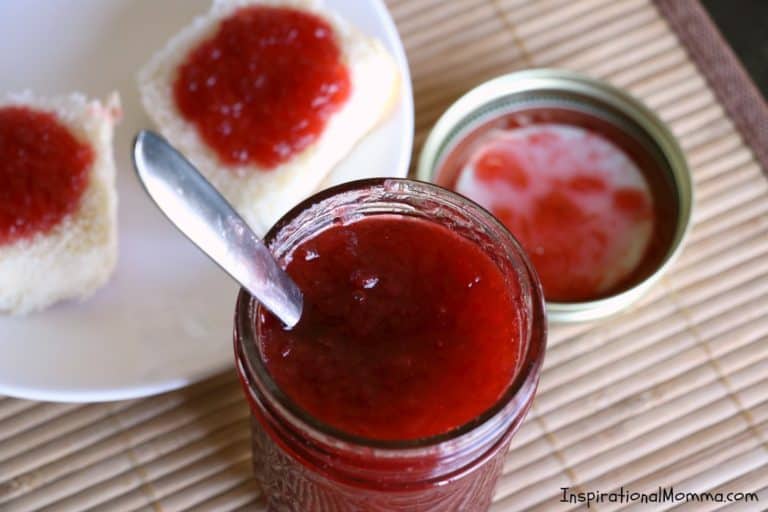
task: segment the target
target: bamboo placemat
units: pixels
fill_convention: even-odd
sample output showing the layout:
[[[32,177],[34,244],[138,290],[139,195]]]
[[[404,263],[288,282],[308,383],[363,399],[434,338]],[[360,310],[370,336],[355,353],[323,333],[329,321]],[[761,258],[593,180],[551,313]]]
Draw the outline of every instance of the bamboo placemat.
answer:
[[[515,438],[496,495],[493,511],[574,509],[577,505],[559,502],[562,486],[577,491],[610,491],[620,487],[640,492],[667,485],[686,492],[758,492],[760,504],[734,506],[733,510],[768,509],[768,183],[753,152],[735,127],[733,114],[748,141],[757,142],[749,127],[766,126],[759,99],[732,101],[728,97],[745,93],[744,76],[726,75],[727,87],[718,86],[721,103],[668,23],[651,0],[392,0],[388,2],[406,45],[414,81],[416,104],[416,150],[443,109],[469,88],[493,76],[525,67],[554,66],[579,70],[628,89],[657,111],[680,139],[694,173],[698,201],[693,232],[682,257],[662,283],[632,312],[607,322],[552,328],[545,370],[533,411]],[[8,398],[0,399],[0,511],[48,510],[171,511],[262,509],[259,490],[251,478],[246,406],[232,371],[180,391],[142,400],[89,405],[39,403]],[[732,59],[727,49],[713,43],[703,52],[689,46],[714,85],[719,82],[710,68]],[[697,26],[690,16],[691,1],[659,0],[681,34]],[[717,510],[728,505],[717,503],[690,503],[679,510]],[[639,509],[664,510],[680,504],[666,503]],[[601,503],[591,509],[614,510],[622,505]],[[746,104],[748,121],[732,104]]]

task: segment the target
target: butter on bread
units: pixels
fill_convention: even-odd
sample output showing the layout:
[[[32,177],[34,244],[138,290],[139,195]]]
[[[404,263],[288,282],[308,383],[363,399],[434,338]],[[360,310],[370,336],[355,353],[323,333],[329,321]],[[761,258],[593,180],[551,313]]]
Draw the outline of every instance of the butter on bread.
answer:
[[[50,230],[0,246],[0,313],[22,314],[40,310],[60,300],[87,297],[107,282],[115,267],[117,258],[117,193],[115,187],[115,167],[112,143],[115,123],[121,118],[120,100],[115,92],[104,103],[89,100],[81,94],[53,97],[40,97],[28,92],[0,96],[0,106],[21,106],[52,113],[80,140],[89,144],[93,151],[93,160],[88,170],[88,181],[76,209]]]
[[[379,41],[365,35],[342,18],[323,7],[321,2],[312,0],[216,0],[208,13],[199,17],[170,40],[139,73],[139,85],[144,107],[163,135],[193,163],[235,207],[253,229],[262,235],[283,214],[298,202],[314,192],[333,169],[363,137],[385,119],[392,109],[399,94],[399,74],[394,60]],[[253,5],[275,6],[299,9],[320,17],[328,22],[333,29],[351,80],[351,94],[341,108],[331,116],[319,137],[306,148],[283,163],[269,170],[261,169],[256,165],[225,166],[199,136],[195,127],[181,116],[175,104],[172,87],[177,70],[192,49],[215,33],[221,20],[227,18],[240,8]]]

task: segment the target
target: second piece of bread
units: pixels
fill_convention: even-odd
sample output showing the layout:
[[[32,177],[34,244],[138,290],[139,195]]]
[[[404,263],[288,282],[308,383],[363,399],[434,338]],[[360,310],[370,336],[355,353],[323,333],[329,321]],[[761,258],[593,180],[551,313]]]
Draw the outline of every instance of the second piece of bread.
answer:
[[[117,226],[116,219],[117,195],[115,187],[115,168],[112,145],[114,126],[121,115],[118,95],[114,94],[105,104],[87,99],[80,94],[56,97],[40,97],[27,92],[5,96],[0,101],[1,106],[18,106],[52,113],[80,140],[92,147],[94,158],[87,172],[88,183],[75,211],[50,230],[0,247],[0,311],[18,314],[40,310],[62,299],[87,297],[107,281],[115,267],[117,256]]]

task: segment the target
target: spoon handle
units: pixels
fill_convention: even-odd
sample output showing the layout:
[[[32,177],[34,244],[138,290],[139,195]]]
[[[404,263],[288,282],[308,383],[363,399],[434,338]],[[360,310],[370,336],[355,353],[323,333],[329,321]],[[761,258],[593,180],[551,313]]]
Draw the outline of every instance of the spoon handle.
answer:
[[[276,261],[268,249],[226,200],[197,170],[187,159],[159,135],[150,131],[141,131],[135,139],[133,151],[134,166],[145,189],[160,209],[177,228],[287,326],[292,327],[300,320],[303,304],[302,294],[294,282]]]

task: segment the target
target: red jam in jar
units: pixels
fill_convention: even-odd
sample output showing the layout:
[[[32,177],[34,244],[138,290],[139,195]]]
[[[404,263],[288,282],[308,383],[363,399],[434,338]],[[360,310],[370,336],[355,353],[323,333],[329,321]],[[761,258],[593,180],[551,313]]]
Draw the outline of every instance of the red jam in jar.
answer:
[[[484,209],[442,188],[416,181],[379,179],[351,183],[322,192],[294,209],[267,236],[267,243],[305,294],[305,311],[299,324],[289,331],[242,291],[236,312],[235,343],[238,366],[253,412],[254,468],[271,508],[281,510],[450,512],[463,510],[480,511],[488,508],[510,439],[530,406],[541,367],[545,338],[543,298],[534,273],[518,243]]]
[[[271,169],[285,162],[315,141],[322,132],[330,116],[340,109],[350,95],[351,80],[333,29],[328,22],[310,13],[292,8],[265,6],[242,7],[222,21],[214,35],[192,50],[179,67],[173,86],[175,103],[182,116],[196,127],[199,135],[224,163],[230,165],[257,165],[264,169]]]
[[[278,319],[265,313],[262,320],[260,340],[264,359],[277,384],[297,404],[320,421],[345,432],[370,439],[405,440],[424,438],[444,433],[458,427],[490,408],[501,397],[516,371],[520,348],[519,291],[508,286],[498,266],[475,244],[437,223],[400,216],[377,215],[344,225],[331,227],[299,245],[290,255],[287,270],[303,292],[307,307],[298,326],[286,331]]]
[[[626,137],[619,136],[604,123],[584,117],[557,115],[553,112],[514,113],[479,129],[445,159],[437,181],[474,200],[491,211],[522,243],[539,275],[548,300],[563,303],[594,300],[621,291],[641,280],[647,267],[659,257],[657,247],[663,232],[664,206],[656,204],[663,195],[656,183],[648,177],[649,161],[633,158],[640,153]]]
[[[94,159],[92,148],[78,140],[68,127],[62,124],[54,114],[21,106],[0,107],[0,246],[48,232],[76,210],[88,182],[88,170]]]

